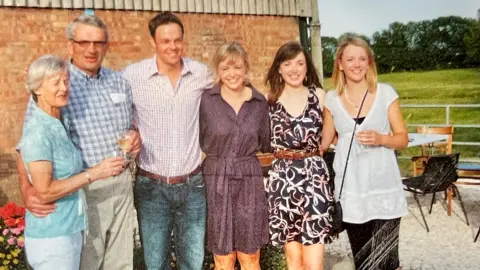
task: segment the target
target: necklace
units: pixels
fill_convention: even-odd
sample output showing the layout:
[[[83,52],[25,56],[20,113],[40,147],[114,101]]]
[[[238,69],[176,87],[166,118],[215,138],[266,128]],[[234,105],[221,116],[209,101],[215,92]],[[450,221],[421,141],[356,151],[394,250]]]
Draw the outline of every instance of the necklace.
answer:
[[[358,111],[360,106],[356,104],[349,99],[348,92],[346,87],[344,87],[345,98],[347,102],[353,106],[354,106],[355,110],[357,110]]]

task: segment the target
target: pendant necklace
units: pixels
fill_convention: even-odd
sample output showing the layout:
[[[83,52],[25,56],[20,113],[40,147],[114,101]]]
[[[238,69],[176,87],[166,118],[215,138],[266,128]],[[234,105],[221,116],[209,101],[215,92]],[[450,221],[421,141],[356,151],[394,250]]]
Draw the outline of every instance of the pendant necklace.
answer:
[[[346,86],[344,88],[345,98],[347,102],[353,106],[354,106],[355,110],[358,111],[360,106],[356,104],[349,99],[348,92]]]

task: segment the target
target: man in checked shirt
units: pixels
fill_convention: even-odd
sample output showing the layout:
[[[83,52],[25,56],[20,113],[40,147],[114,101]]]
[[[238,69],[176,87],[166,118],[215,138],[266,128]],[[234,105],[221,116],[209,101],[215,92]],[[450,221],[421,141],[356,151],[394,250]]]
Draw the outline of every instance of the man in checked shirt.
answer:
[[[129,66],[122,73],[132,87],[134,109],[134,119],[142,139],[142,147],[137,160],[138,174],[134,191],[139,215],[140,231],[147,269],[163,269],[169,261],[168,247],[172,231],[174,236],[177,259],[177,264],[181,270],[201,270],[203,265],[206,209],[205,188],[200,168],[201,160],[201,150],[199,144],[199,108],[201,96],[204,90],[212,87],[214,82],[211,71],[203,64],[182,57],[184,49],[184,28],[179,18],[170,12],[162,12],[153,18],[149,23],[151,43],[155,50],[155,56]]]
[[[121,75],[101,66],[108,47],[108,31],[106,26],[97,16],[80,15],[67,27],[68,50],[71,61],[68,69],[70,77],[69,104],[62,109],[62,117],[70,123],[69,135],[74,144],[81,152],[85,170],[107,157],[111,157],[118,149],[117,141],[124,132],[129,134],[130,153],[134,155],[140,150],[140,140],[137,132],[129,130],[132,126],[132,105],[131,88]],[[132,180],[131,172],[127,169],[118,176],[92,183],[85,188],[89,228],[82,251],[81,270],[105,269],[110,270],[133,270],[133,224],[134,218]],[[20,154],[17,162],[20,183],[23,199],[28,210],[37,217],[46,217],[55,210],[55,204],[43,204],[28,179]],[[24,121],[29,120],[29,113],[34,102],[31,98]]]

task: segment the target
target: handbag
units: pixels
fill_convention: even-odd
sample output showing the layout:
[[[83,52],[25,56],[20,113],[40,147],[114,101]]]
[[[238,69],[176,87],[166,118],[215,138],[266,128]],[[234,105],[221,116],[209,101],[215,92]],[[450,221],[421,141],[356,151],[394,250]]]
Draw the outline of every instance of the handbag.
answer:
[[[332,227],[330,231],[332,235],[337,235],[344,230],[343,223],[343,210],[340,201],[343,189],[343,186],[347,169],[350,154],[353,141],[355,134],[356,128],[358,124],[358,119],[368,92],[368,89],[367,89],[362,100],[355,122],[353,130],[353,135],[352,135],[349,147],[345,164],[344,171],[342,178],[338,200],[335,201],[333,205],[332,218]]]

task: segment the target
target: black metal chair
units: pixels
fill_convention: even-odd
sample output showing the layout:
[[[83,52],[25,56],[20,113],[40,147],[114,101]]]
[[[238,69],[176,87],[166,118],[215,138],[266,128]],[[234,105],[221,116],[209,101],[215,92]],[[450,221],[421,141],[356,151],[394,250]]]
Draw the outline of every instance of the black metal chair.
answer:
[[[460,201],[461,207],[466,219],[466,224],[469,225],[467,214],[458,189],[453,183],[458,179],[457,171],[458,169],[458,160],[460,154],[456,153],[456,154],[433,156],[428,159],[425,169],[422,175],[405,179],[403,180],[404,190],[408,191],[413,193],[414,198],[416,201],[426,227],[427,232],[430,232],[418,198],[418,194],[423,195],[432,194],[432,198],[429,213],[431,213],[435,197],[436,192],[446,192],[449,188],[455,191]]]
[[[474,244],[477,240],[480,234],[480,228],[479,228],[475,237],[474,242]]]

